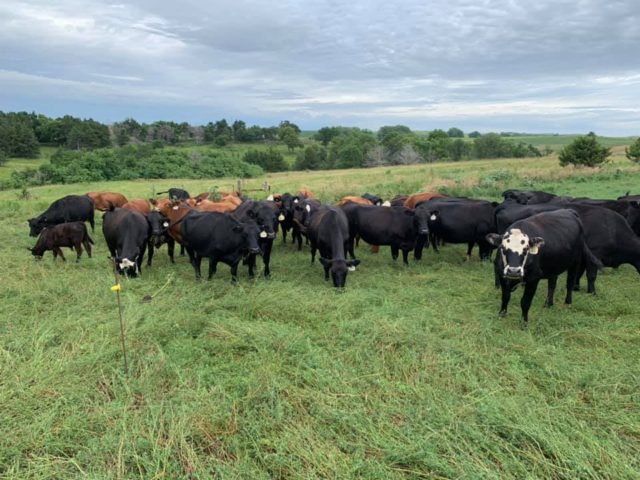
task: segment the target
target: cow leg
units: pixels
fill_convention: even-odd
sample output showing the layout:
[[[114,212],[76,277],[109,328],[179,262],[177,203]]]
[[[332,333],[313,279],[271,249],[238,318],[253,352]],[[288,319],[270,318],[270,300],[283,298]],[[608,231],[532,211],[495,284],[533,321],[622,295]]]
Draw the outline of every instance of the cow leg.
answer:
[[[506,316],[507,310],[511,295],[511,289],[506,279],[500,278],[501,291],[502,295],[501,304],[501,308],[499,312],[499,316]]]
[[[92,229],[92,232],[95,232],[95,224],[94,215],[94,211],[92,210],[90,214],[89,221],[90,224]]]
[[[182,243],[180,246],[180,256],[185,256],[185,247]]]
[[[315,261],[315,257],[317,249],[317,248],[314,242],[311,242],[310,251],[311,249],[311,263],[313,264]]]
[[[596,294],[595,282],[596,282],[598,271],[597,267],[589,267],[587,270],[587,283],[588,281],[587,293]]]
[[[567,291],[565,299],[565,304],[572,304],[572,297],[573,291],[575,284],[577,272],[580,265],[577,263],[570,266],[567,272],[567,281],[566,285]]]
[[[192,259],[192,264],[194,268],[196,279],[197,281],[201,280],[201,264],[202,258],[199,254],[195,253],[194,252]]]
[[[358,245],[357,244],[358,237],[352,237],[348,239],[347,244],[347,251],[351,259],[356,259],[354,248],[354,244]]]
[[[557,283],[557,276],[553,276],[548,279],[548,287],[547,298],[544,305],[545,308],[549,308],[553,306],[554,302],[554,295]]]
[[[153,241],[154,240],[150,239],[148,241],[148,248],[149,252],[148,253],[147,266],[150,267],[152,266],[152,260],[154,253],[154,248]]]
[[[431,233],[429,235],[429,240],[431,244],[434,251],[438,253],[439,253],[438,244],[438,240],[435,234]]]
[[[475,244],[475,242],[468,242],[468,247],[466,257],[467,260],[470,260],[473,248]]]
[[[325,281],[328,281],[329,279],[330,265],[328,262],[325,264],[323,264],[324,272],[324,277]]]
[[[239,261],[239,258],[238,260],[234,262],[231,266],[231,282],[232,284],[236,284],[237,282],[237,273]]]
[[[209,257],[209,259],[208,280],[212,280],[211,279],[216,272],[217,270],[217,265],[218,261],[213,257]]]
[[[254,279],[255,275],[256,259],[256,255],[254,254],[250,254],[247,259],[247,263],[249,272],[249,277]]]
[[[166,242],[167,246],[168,255],[172,264],[176,263],[175,262],[174,256],[175,248],[175,242],[172,237],[168,237]]]
[[[147,244],[143,243],[141,251],[139,257],[138,257],[136,262],[138,267],[138,274],[141,274],[142,270],[142,265],[144,261],[144,257],[147,249]]]
[[[80,260],[82,253],[82,246],[81,242],[78,242],[74,247],[76,251],[77,255],[76,262],[78,263]]]
[[[286,244],[287,231],[284,225],[281,222],[280,226],[281,226],[283,241],[284,244]]]
[[[391,246],[392,259],[395,261],[396,260],[397,260],[399,254],[399,250],[397,247]]]
[[[270,275],[270,258],[273,242],[273,240],[269,240],[265,242],[262,249],[263,251],[262,259],[264,264],[264,275],[267,279]]]
[[[525,327],[528,323],[528,313],[539,282],[538,280],[525,283],[525,289],[521,301],[522,317]]]
[[[56,246],[53,251],[56,252],[56,250],[58,254],[65,263],[66,261],[66,259],[63,254],[62,250],[58,247]]]
[[[91,258],[92,256],[92,251],[91,244],[88,239],[85,238],[82,243],[86,252],[87,252],[88,257]]]
[[[409,265],[408,260],[409,249],[402,249],[403,261],[404,265],[407,266]]]
[[[416,241],[416,243],[414,251],[414,259],[417,260],[421,260],[424,247],[425,247],[426,244],[428,247],[428,234],[424,234],[426,235],[418,235]]]

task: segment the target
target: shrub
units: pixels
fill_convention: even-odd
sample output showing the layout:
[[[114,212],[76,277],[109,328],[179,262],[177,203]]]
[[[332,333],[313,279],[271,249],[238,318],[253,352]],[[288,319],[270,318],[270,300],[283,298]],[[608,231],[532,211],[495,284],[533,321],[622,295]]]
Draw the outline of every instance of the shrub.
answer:
[[[606,162],[611,153],[609,148],[600,145],[594,133],[590,131],[589,135],[577,137],[573,142],[562,149],[559,155],[560,166],[565,166],[569,164],[593,167]]]
[[[638,163],[640,162],[640,136],[628,147],[626,147],[625,152],[627,158],[632,161]]]
[[[288,166],[282,154],[272,147],[267,150],[255,150],[253,149],[246,152],[243,157],[243,161],[248,163],[257,165],[266,171],[271,172],[285,171],[288,170]]]

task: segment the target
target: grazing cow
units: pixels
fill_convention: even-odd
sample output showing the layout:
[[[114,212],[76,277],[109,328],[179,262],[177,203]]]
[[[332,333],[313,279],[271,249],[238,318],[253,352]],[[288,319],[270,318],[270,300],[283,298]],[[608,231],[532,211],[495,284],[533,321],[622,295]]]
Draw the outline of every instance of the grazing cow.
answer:
[[[76,221],[55,225],[51,227],[43,229],[34,247],[30,250],[35,257],[42,258],[45,251],[51,250],[55,259],[59,255],[64,262],[66,260],[60,247],[64,247],[75,248],[77,255],[76,261],[79,262],[82,252],[82,245],[91,259],[91,246],[94,242],[88,234],[86,226],[84,222]]]
[[[345,255],[349,238],[349,230],[348,221],[344,212],[341,208],[322,204],[317,210],[309,212],[308,227],[303,227],[303,232],[308,235],[311,245],[311,261],[314,262],[316,251],[320,252],[320,261],[323,266],[325,274],[325,280],[329,279],[330,274],[335,288],[344,288],[348,271],[358,265],[360,261],[355,259],[347,260]]]
[[[427,202],[422,203],[416,208],[415,213],[419,224],[420,234],[415,254],[416,260],[422,257],[421,247],[427,243],[424,236],[428,233],[433,249],[438,252],[437,240],[440,239],[448,243],[468,243],[467,259],[471,258],[472,248],[478,243],[480,260],[490,259],[493,247],[485,239],[487,234],[496,232],[494,209],[497,204],[482,200],[463,198],[435,198]]]
[[[111,204],[115,207],[121,207],[126,204],[128,200],[125,196],[120,193],[116,192],[88,192],[86,195],[91,199],[93,203],[96,210],[105,211],[109,210]]]
[[[55,201],[39,216],[28,220],[30,231],[30,236],[36,237],[44,228],[63,223],[75,221],[89,221],[93,232],[95,227],[94,216],[94,205],[91,199],[84,195],[69,195]]]
[[[148,215],[151,210],[151,205],[149,201],[145,199],[135,199],[129,201],[121,206],[121,208],[137,211],[144,215]]]
[[[114,260],[117,272],[134,278],[141,273],[141,268],[147,246],[149,234],[149,225],[144,215],[136,211],[125,209],[117,208],[107,211],[103,216],[103,223],[102,230],[113,261]]]
[[[443,198],[446,196],[436,192],[422,192],[415,194],[411,195],[405,200],[404,205],[407,208],[415,209],[418,205],[422,203],[430,200],[434,198]]]
[[[636,201],[625,201],[601,199],[579,198],[575,198],[564,204],[568,206],[573,204],[577,204],[590,206],[594,206],[606,208],[622,215],[627,221],[636,235],[640,235],[640,204]]]
[[[414,211],[403,207],[384,207],[368,206],[351,203],[342,206],[348,220],[349,231],[348,246],[348,251],[351,257],[355,259],[354,244],[356,235],[358,235],[366,242],[373,245],[387,245],[391,247],[392,258],[396,260],[401,249],[404,264],[408,266],[408,253],[415,248],[418,232],[418,227]]]
[[[367,193],[366,193],[362,195],[362,198],[369,200],[373,205],[381,206],[383,204],[383,200],[381,197]]]
[[[259,228],[259,237],[258,241],[259,247],[262,253],[262,258],[264,265],[264,277],[270,277],[270,260],[273,243],[275,239],[278,226],[278,208],[273,201],[264,201],[246,201],[233,212],[233,216],[241,222],[245,223],[254,222]],[[254,276],[254,272],[256,265],[256,253],[250,253],[247,258],[246,263],[248,266],[250,278]]]
[[[173,201],[178,200],[186,200],[190,199],[190,195],[186,190],[178,188],[171,188],[167,191],[161,192],[157,192],[157,195],[166,194],[168,193],[169,199]]]
[[[583,261],[589,271],[594,271],[602,265],[590,250],[586,243],[582,224],[577,212],[566,209],[544,212],[513,223],[503,235],[492,233],[487,235],[487,241],[499,250],[495,260],[495,267],[499,276],[502,291],[501,316],[506,315],[511,293],[520,282],[524,282],[524,293],[521,301],[522,319],[527,324],[529,310],[540,279],[548,279],[548,293],[545,305],[551,308],[558,276],[567,271],[567,290],[565,304],[572,304],[572,294],[577,273]]]
[[[390,204],[386,206],[390,206],[397,207],[404,206],[405,202],[409,197],[409,195],[397,195],[391,199],[388,203]]]
[[[184,218],[182,230],[183,238],[194,268],[196,280],[200,280],[201,276],[200,266],[203,257],[207,257],[209,261],[208,279],[210,279],[216,271],[218,262],[223,262],[231,267],[232,282],[236,282],[238,265],[241,259],[248,254],[259,254],[260,250],[258,242],[259,234],[259,228],[254,222],[248,223],[241,223],[228,213],[205,212],[194,212]]]
[[[539,191],[527,191],[512,189],[510,189],[503,192],[502,195],[505,201],[513,201],[522,204],[532,204],[545,203],[551,201],[558,196],[547,192]]]
[[[168,253],[171,263],[175,263],[174,255],[175,247],[175,240],[168,234],[169,226],[169,219],[162,214],[157,208],[153,208],[146,216],[150,228],[148,244],[148,255],[147,264],[150,268],[152,264],[152,260],[154,253],[154,249],[160,248],[163,244],[167,244]]]

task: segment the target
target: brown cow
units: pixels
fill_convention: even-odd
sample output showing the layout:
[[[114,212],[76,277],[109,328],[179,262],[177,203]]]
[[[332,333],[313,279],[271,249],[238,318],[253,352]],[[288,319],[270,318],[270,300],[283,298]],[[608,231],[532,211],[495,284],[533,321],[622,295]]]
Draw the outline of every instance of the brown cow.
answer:
[[[145,199],[136,199],[126,202],[121,208],[137,211],[142,214],[146,216],[150,213],[151,209],[151,205],[149,201]]]
[[[369,200],[359,196],[344,196],[337,204],[337,206],[342,206],[350,202],[352,203],[356,203],[366,205],[373,205],[373,203]]]
[[[49,250],[53,251],[54,260],[59,255],[63,261],[67,261],[64,256],[60,247],[64,247],[75,248],[77,255],[77,263],[80,259],[83,245],[90,259],[91,257],[91,244],[94,243],[87,231],[85,223],[80,221],[68,222],[45,228],[41,233],[34,247],[30,250],[35,257],[42,258],[45,252]]]
[[[127,203],[127,198],[123,195],[119,193],[115,192],[88,192],[86,195],[92,200],[94,204],[94,208],[98,210],[105,211],[109,210],[111,204],[114,207],[121,207]]]
[[[421,203],[425,202],[434,198],[443,198],[447,196],[440,194],[437,192],[422,192],[411,195],[405,200],[404,205],[405,207],[413,209],[417,207]]]
[[[158,207],[158,209],[163,216],[166,217],[169,222],[169,226],[167,231],[172,238],[180,244],[183,245],[182,234],[182,222],[186,215],[196,210],[184,201],[177,200],[168,204],[164,204],[162,207]]]
[[[304,187],[300,189],[297,195],[298,196],[302,198],[314,198],[314,194],[309,190]]]
[[[234,211],[238,207],[239,203],[236,204],[234,201],[230,201],[225,199],[225,200],[219,202],[215,202],[208,200],[203,200],[195,206],[196,211],[209,212],[218,212],[222,213]]]

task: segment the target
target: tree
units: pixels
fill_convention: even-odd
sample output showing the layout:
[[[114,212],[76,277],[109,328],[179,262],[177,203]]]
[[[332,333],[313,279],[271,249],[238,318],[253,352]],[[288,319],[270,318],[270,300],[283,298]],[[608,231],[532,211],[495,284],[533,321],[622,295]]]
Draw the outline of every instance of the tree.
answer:
[[[340,127],[324,127],[317,131],[313,136],[313,140],[314,139],[321,142],[324,147],[328,146],[332,139],[341,133],[340,131]]]
[[[576,165],[581,165],[590,167],[594,167],[606,162],[611,153],[610,149],[600,145],[594,133],[591,132],[585,136],[581,136],[577,138],[570,144],[564,147],[560,152],[559,157],[560,165],[565,166],[569,164]]]
[[[504,146],[507,142],[500,137],[497,133],[488,133],[482,136],[475,137],[473,143],[473,153],[475,157],[480,159],[489,158],[500,158],[509,156],[509,152],[505,151],[508,147]]]
[[[235,120],[232,126],[233,137],[236,142],[242,142],[247,140],[246,135],[247,131],[245,122],[241,120]]]
[[[468,156],[470,149],[470,143],[466,141],[461,138],[457,138],[450,143],[448,149],[449,157],[454,161],[458,161],[467,156]]]
[[[638,163],[640,162],[640,136],[629,146],[625,148],[625,153],[627,158],[632,161]]]
[[[0,150],[4,152],[7,157],[29,157],[31,158],[39,156],[39,144],[30,121],[16,114],[0,115]]]
[[[483,135],[479,132],[477,131],[473,131],[468,134],[469,138],[478,138],[482,136]]]
[[[268,172],[275,172],[288,170],[288,166],[282,154],[274,148],[270,148],[265,151],[251,149],[246,152],[243,157],[243,161],[258,165]]]
[[[279,125],[279,129],[281,129],[289,127],[293,128],[297,134],[301,134],[301,129],[295,124],[287,120],[283,120],[285,121],[281,121]]]
[[[293,151],[297,147],[302,147],[303,145],[299,137],[299,133],[291,126],[284,126],[279,129],[279,137],[282,142],[286,145],[289,151]]]
[[[410,128],[406,126],[402,125],[396,125],[394,126],[384,126],[379,129],[377,133],[377,137],[379,141],[384,142],[385,137],[391,135],[402,134],[400,135],[413,134]]]
[[[452,138],[463,138],[464,136],[464,132],[460,129],[455,127],[451,127],[447,132],[447,135]]]
[[[295,170],[315,170],[323,168],[326,166],[327,154],[326,149],[317,144],[312,144],[307,146],[304,150],[298,153],[295,164]]]

